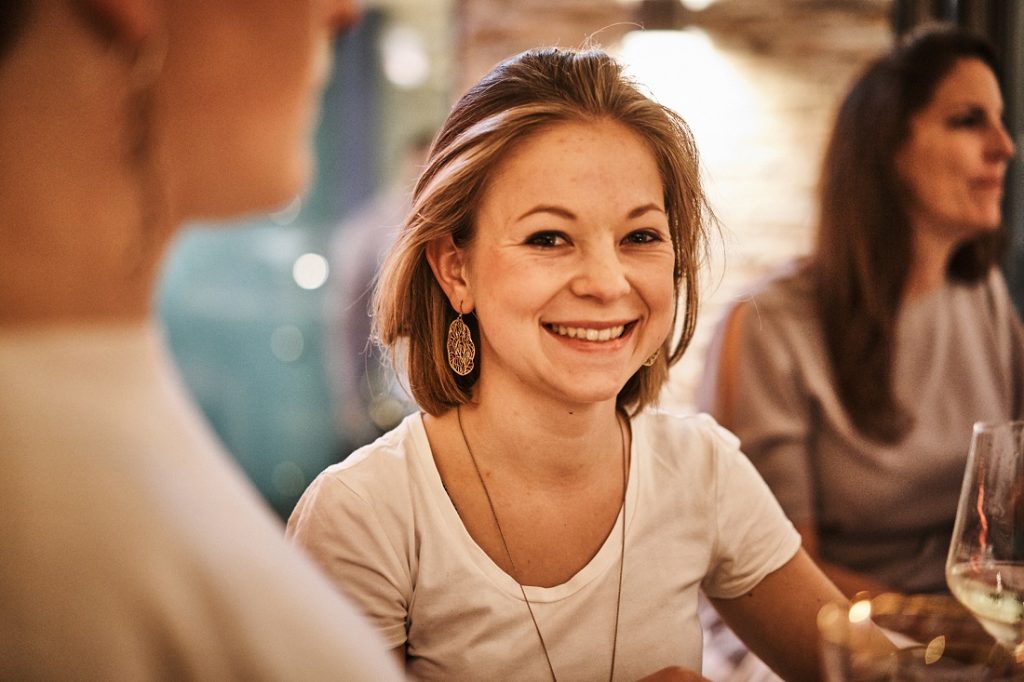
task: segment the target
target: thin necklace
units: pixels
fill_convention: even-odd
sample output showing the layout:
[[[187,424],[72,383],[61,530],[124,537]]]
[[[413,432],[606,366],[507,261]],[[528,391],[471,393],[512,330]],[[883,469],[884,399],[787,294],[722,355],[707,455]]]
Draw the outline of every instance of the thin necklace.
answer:
[[[530,615],[552,678],[556,682],[557,678],[545,642],[523,584],[519,578],[519,574],[500,524],[488,489],[466,436],[461,417],[461,405],[457,409],[457,416],[460,433],[488,503],[496,527],[512,571],[512,576],[519,586]],[[623,470],[622,487],[622,502],[621,506],[622,524],[617,594],[613,636],[613,644],[609,677],[609,682],[613,681],[616,659],[625,548],[626,506],[626,496],[628,476],[625,429],[617,415],[621,441]]]

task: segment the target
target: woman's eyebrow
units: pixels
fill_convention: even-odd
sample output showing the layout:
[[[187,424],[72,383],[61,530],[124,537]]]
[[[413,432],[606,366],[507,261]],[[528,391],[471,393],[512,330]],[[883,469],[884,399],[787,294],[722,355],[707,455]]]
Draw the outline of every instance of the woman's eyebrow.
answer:
[[[548,213],[574,221],[578,217],[573,212],[563,207],[552,205],[538,205],[526,211],[517,218],[518,222],[532,215],[540,213]],[[653,211],[664,213],[664,209],[652,202],[637,207],[629,211],[626,217],[632,219],[639,217],[649,212]]]
[[[578,217],[566,208],[554,205],[538,205],[528,210],[517,218],[518,222],[532,215],[540,213],[550,213],[570,220],[574,220]]]

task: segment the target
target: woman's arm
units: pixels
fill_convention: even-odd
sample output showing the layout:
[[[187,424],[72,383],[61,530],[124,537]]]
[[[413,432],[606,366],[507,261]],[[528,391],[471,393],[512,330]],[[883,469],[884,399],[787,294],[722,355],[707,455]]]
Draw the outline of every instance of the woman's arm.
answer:
[[[823,572],[848,598],[852,598],[859,593],[866,592],[873,596],[887,592],[894,591],[889,586],[866,574],[821,559],[819,551],[818,538],[816,527],[813,522],[794,523],[795,528],[801,535],[803,547],[807,553]]]
[[[822,675],[818,643],[817,614],[827,602],[845,602],[843,595],[814,563],[805,551],[800,550],[791,560],[764,578],[754,589],[742,596],[731,599],[712,598],[712,603],[726,622],[754,653],[786,680],[819,680]]]
[[[782,337],[777,316],[759,317],[753,303],[745,301],[738,304],[722,321],[709,360],[701,407],[711,413],[724,426],[741,438],[744,452],[755,465],[793,519],[806,551],[832,581],[849,597],[863,591],[878,594],[891,590],[887,586],[868,576],[823,560],[819,552],[819,538],[813,514],[814,480],[809,471],[812,415],[807,411],[806,396],[794,378],[801,361]]]

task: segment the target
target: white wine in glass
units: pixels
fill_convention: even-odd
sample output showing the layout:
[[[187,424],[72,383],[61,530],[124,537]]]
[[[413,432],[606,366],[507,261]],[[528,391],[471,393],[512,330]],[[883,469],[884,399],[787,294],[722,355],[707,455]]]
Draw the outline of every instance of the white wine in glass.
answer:
[[[981,625],[1001,644],[1011,651],[1018,663],[1024,663],[1024,421],[978,422],[974,427],[946,569],[946,580],[954,597],[975,616]]]

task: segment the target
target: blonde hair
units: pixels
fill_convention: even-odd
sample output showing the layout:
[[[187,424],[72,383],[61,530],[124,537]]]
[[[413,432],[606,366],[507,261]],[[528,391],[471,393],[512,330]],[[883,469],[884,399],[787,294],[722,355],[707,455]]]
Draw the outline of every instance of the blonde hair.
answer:
[[[647,143],[660,171],[675,256],[674,281],[677,302],[682,295],[685,305],[681,322],[674,316],[675,342],[667,338],[654,365],[638,369],[621,390],[616,401],[620,407],[634,412],[655,400],[668,375],[668,368],[681,357],[693,335],[698,307],[698,274],[706,252],[708,228],[714,218],[700,185],[697,149],[687,124],[675,113],[649,99],[622,73],[622,67],[603,51],[548,49],[526,51],[498,65],[456,103],[434,142],[424,171],[415,188],[410,214],[382,266],[373,300],[375,338],[391,352],[393,362],[402,366],[415,400],[428,413],[437,415],[470,400],[480,364],[487,358],[476,357],[477,368],[465,377],[458,377],[448,368],[445,345],[448,325],[457,316],[426,260],[426,246],[434,240],[449,236],[461,247],[473,239],[475,210],[492,171],[505,154],[528,136],[559,122],[613,120],[633,130]],[[479,338],[474,317],[466,317],[474,338]]]

